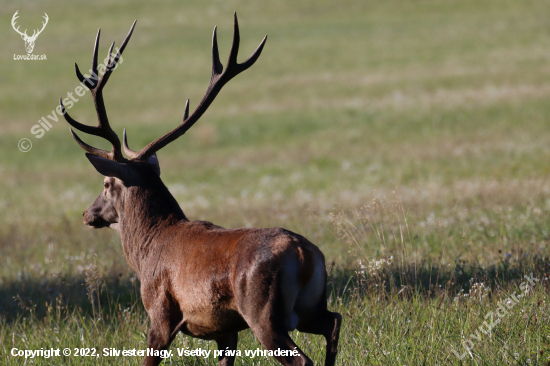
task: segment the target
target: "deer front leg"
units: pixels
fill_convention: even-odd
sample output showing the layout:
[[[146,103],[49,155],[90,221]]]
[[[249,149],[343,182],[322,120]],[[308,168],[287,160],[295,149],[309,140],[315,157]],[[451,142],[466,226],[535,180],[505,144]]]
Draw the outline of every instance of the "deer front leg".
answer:
[[[149,350],[148,354],[144,360],[142,366],[157,366],[162,362],[163,358],[160,357],[160,351],[158,356],[153,355],[150,353],[156,353],[153,351],[158,351],[167,350],[175,337],[174,326],[172,326],[168,314],[156,314],[150,315],[151,325],[148,334],[148,338],[147,347]]]
[[[235,351],[237,347],[238,339],[238,333],[233,333],[216,339],[217,344],[220,351],[231,350]],[[235,355],[231,356],[226,356],[223,354],[218,357],[219,366],[233,366],[235,361]]]

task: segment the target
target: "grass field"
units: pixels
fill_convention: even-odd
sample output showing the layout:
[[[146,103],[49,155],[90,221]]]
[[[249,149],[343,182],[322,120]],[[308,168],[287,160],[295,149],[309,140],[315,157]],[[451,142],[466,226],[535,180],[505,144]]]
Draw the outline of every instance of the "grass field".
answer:
[[[141,304],[138,281],[126,263],[116,231],[89,229],[82,224],[81,214],[102,190],[102,179],[70,136],[66,121],[52,122],[53,128],[38,139],[30,131],[40,118],[51,115],[59,100],[78,86],[73,64],[89,70],[96,30],[102,28],[100,55],[105,55],[113,39],[119,46],[135,18],[138,22],[133,36],[104,92],[112,127],[121,135],[126,127],[131,148],[138,149],[179,124],[187,97],[194,109],[209,82],[212,28],[217,25],[221,59],[226,60],[231,40],[233,10],[238,12],[241,32],[240,61],[249,55],[267,33],[267,44],[257,64],[226,86],[199,123],[184,136],[159,152],[163,179],[189,218],[211,221],[227,228],[281,226],[306,236],[324,251],[330,276],[330,308],[344,315],[338,358],[340,365],[542,365],[550,363],[550,122],[550,3],[546,1],[470,0],[304,1],[116,2],[107,1],[58,3],[48,0],[39,3],[7,1],[0,9],[0,83],[0,345],[0,365],[78,365],[141,364],[142,357],[110,358],[69,357],[25,359],[9,355],[12,349],[91,348],[145,349],[148,319]],[[33,54],[47,54],[47,61],[15,61],[13,55],[25,54],[24,43],[9,24],[18,9],[21,29],[38,28],[46,11],[50,22],[37,40]],[[215,344],[179,335],[172,346],[175,355],[164,364],[215,365],[214,358],[179,357],[176,348],[214,348]],[[292,338],[319,365],[324,358],[324,339],[294,332]],[[82,123],[97,124],[92,99],[86,94],[69,112]],[[241,332],[240,351],[262,348],[252,333]],[[276,365],[272,359],[237,357],[237,365]],[[32,140],[32,149],[24,154],[17,146],[22,137]],[[82,135],[92,145],[107,148],[107,142]],[[526,295],[515,301],[513,293]]]

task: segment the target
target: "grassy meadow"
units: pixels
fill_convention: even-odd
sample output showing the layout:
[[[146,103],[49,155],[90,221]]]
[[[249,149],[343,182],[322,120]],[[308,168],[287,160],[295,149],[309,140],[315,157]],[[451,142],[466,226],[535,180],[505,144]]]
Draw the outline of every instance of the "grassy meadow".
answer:
[[[119,46],[135,18],[138,22],[134,34],[104,92],[110,123],[121,138],[126,127],[130,146],[136,151],[180,123],[187,97],[193,111],[209,83],[212,29],[217,24],[220,56],[225,63],[232,37],[232,13],[238,11],[241,35],[240,62],[249,56],[266,33],[269,39],[257,64],[227,84],[204,116],[188,133],[159,152],[162,177],[188,217],[232,228],[280,226],[306,236],[326,253],[331,309],[343,315],[338,365],[547,365],[550,361],[550,24],[550,3],[542,0],[358,0],[129,2],[91,1],[5,1],[0,8],[0,156],[0,365],[140,365],[142,357],[67,357],[26,359],[10,355],[11,349],[90,348],[145,349],[148,319],[140,300],[138,281],[126,262],[115,230],[91,230],[82,224],[81,214],[102,190],[102,177],[92,167],[60,118],[40,139],[29,132],[39,119],[51,115],[59,100],[78,85],[73,63],[89,71],[95,34],[101,26],[100,58],[104,57],[113,39]],[[21,29],[38,28],[46,11],[50,22],[37,40],[33,54],[47,54],[47,61],[16,61],[13,56],[26,54],[22,39],[9,25],[16,10]],[[179,335],[172,346],[174,354],[164,365],[216,365],[215,358],[178,357],[176,348],[215,349],[215,343]],[[262,347],[252,333],[242,331],[236,365],[276,365],[273,359],[244,357],[244,351]],[[324,361],[324,338],[293,332],[292,337],[317,365]],[[88,92],[68,112],[82,123],[97,124],[92,99]],[[107,142],[80,133],[86,143],[109,149]],[[32,141],[32,150],[21,153],[17,143],[24,137]]]

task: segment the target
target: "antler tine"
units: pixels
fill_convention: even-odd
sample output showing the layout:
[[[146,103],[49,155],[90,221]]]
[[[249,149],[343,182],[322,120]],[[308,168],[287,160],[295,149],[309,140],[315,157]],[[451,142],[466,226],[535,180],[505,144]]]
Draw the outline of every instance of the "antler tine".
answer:
[[[227,68],[238,65],[237,60],[238,52],[240,44],[240,35],[237,16],[235,11],[234,16],[233,39],[232,44],[228,58],[227,64]]]
[[[101,134],[101,130],[100,130],[96,127],[85,125],[75,120],[71,117],[69,115],[65,108],[61,97],[59,102],[62,110],[63,115],[65,119],[70,125],[79,130],[85,133],[103,137]]]
[[[110,159],[116,161],[123,161],[125,160],[122,154],[122,147],[119,139],[116,133],[111,128],[109,123],[103,98],[102,91],[110,75],[116,66],[134,30],[137,21],[135,21],[132,26],[129,32],[113,60],[111,60],[111,53],[114,46],[114,41],[110,48],[108,59],[104,74],[99,79],[98,70],[98,53],[100,34],[100,28],[98,31],[95,43],[92,61],[92,75],[87,79],[80,71],[77,64],[75,62],[75,71],[80,82],[90,89],[94,102],[98,119],[98,126],[89,126],[78,122],[69,116],[60,97],[60,104],[64,117],[69,124],[75,128],[83,132],[105,138],[112,144],[112,150],[109,152],[104,150],[98,149],[86,144],[71,130],[72,135],[80,146],[89,153]]]
[[[208,108],[224,85],[235,76],[252,66],[261,54],[267,38],[267,34],[258,47],[250,57],[242,64],[237,63],[237,57],[240,40],[237,16],[235,12],[234,17],[234,30],[233,41],[227,64],[224,70],[219,58],[217,42],[216,27],[214,29],[212,43],[212,72],[211,79],[206,92],[196,109],[189,117],[188,114],[188,102],[187,102],[184,120],[178,127],[146,146],[136,154],[133,160],[147,161],[153,154],[168,144],[181,136],[191,127],[196,123]]]
[[[187,99],[185,107],[184,116],[182,122],[182,124],[186,122],[185,121],[188,119],[189,113],[189,99]]]
[[[89,78],[84,77],[80,71],[77,64],[75,62],[75,70],[78,78],[80,82],[85,84],[88,89],[94,89],[97,85],[98,77],[99,79],[98,72],[98,49],[101,29],[98,30],[95,42],[93,55],[92,60],[92,66],[91,70],[92,74]]]
[[[115,42],[116,41],[113,41],[109,49],[108,54],[106,60],[107,58],[107,64],[108,66],[111,62],[112,54],[112,49],[114,48]]]
[[[94,46],[94,49],[92,59],[92,66],[91,70],[97,81],[98,75],[98,56],[99,44],[100,38],[101,28],[99,28],[97,34]],[[92,88],[96,86],[95,83],[92,87]]]
[[[111,47],[109,52],[108,65],[106,65],[105,72],[99,82],[98,91],[101,91],[107,82],[112,72],[116,66],[132,34],[136,24],[137,20],[135,20],[128,34],[121,45],[116,54],[113,60],[111,60],[111,52],[114,45],[114,41]]]
[[[134,159],[138,157],[138,152],[137,152],[133,150],[128,147],[127,138],[126,129],[124,129],[123,136],[123,146],[125,154],[131,159]]]
[[[213,31],[212,48],[212,73],[211,78],[214,78],[215,75],[217,75],[221,74],[223,70],[223,66],[220,61],[219,56],[219,54],[217,42],[217,26],[215,26]]]
[[[111,160],[113,160],[113,156],[112,156],[111,152],[110,152],[100,149],[95,148],[89,145],[82,141],[74,131],[70,127],[70,131],[73,137],[78,144],[87,152],[91,154],[105,158]]]

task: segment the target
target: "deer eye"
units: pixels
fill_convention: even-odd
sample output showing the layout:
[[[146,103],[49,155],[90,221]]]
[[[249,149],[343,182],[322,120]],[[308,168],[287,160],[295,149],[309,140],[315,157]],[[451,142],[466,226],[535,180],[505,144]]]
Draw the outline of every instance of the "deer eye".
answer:
[[[110,185],[106,182],[103,183],[103,184],[105,188],[108,188],[109,186]]]

